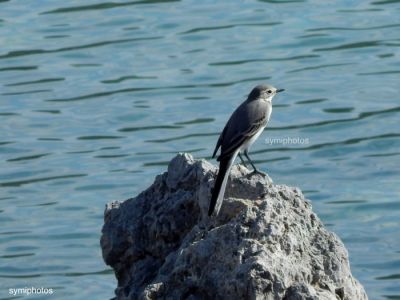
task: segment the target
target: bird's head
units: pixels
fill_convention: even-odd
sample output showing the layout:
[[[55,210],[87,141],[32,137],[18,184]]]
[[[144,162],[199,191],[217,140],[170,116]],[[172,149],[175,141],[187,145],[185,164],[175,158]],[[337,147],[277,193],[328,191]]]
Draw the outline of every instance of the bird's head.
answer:
[[[278,89],[270,85],[266,84],[260,84],[262,85],[257,85],[250,93],[248,97],[248,101],[251,101],[256,100],[261,98],[262,99],[266,101],[272,101],[272,98],[278,93],[284,91],[284,89]]]

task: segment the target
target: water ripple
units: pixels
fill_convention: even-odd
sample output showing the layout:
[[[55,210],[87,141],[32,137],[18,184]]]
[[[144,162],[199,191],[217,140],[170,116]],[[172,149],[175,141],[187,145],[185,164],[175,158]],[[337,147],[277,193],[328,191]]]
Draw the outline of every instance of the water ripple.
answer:
[[[99,155],[93,156],[96,158],[119,158],[131,156],[128,154],[114,154],[112,155]]]
[[[119,136],[103,135],[93,135],[89,136],[80,136],[76,138],[79,140],[102,140],[119,139],[124,138],[123,136]]]
[[[365,9],[341,9],[337,10],[337,12],[344,13],[355,13],[372,12],[377,12],[382,11],[382,9],[376,8],[367,8]]]
[[[119,129],[118,130],[118,131],[123,132],[133,132],[146,130],[150,130],[169,129],[178,129],[183,128],[182,126],[170,125],[155,125],[157,126],[152,126],[134,127],[127,127]]]
[[[372,5],[382,5],[387,4],[400,3],[400,0],[381,0],[383,1],[379,1],[371,2]]]
[[[199,118],[191,120],[187,121],[183,121],[177,122],[174,124],[181,125],[187,125],[194,124],[205,123],[209,123],[215,121],[215,119],[213,118]]]
[[[357,73],[357,75],[365,76],[376,75],[384,75],[399,74],[400,72],[400,70],[389,70],[387,71],[371,72],[361,73]]]
[[[326,51],[343,50],[361,48],[372,47],[376,47],[382,45],[383,41],[363,41],[365,42],[360,42],[344,44],[339,46],[332,47],[326,48],[319,48],[312,50],[315,51]]]
[[[102,97],[123,93],[137,92],[144,91],[149,91],[157,89],[158,88],[125,88],[127,89],[122,89],[110,91],[101,92],[79,96],[67,98],[61,98],[49,99],[45,101],[52,102],[63,102],[76,101],[89,99]]]
[[[20,82],[8,84],[4,85],[6,86],[18,86],[34,84],[38,84],[52,82],[63,81],[66,79],[64,78],[46,78],[37,80],[29,81]]]
[[[103,83],[108,84],[113,84],[122,82],[128,80],[148,79],[157,79],[157,77],[155,76],[139,76],[133,75],[131,76],[123,76],[116,79],[104,80],[100,81]]]
[[[213,62],[208,64],[211,66],[217,66],[234,65],[238,65],[256,62],[280,61],[282,61],[299,60],[311,58],[316,58],[320,56],[318,55],[299,55],[297,56],[288,57],[274,58],[255,59],[239,60],[231,61],[217,62]]]
[[[317,31],[355,31],[372,30],[389,28],[393,28],[400,27],[400,24],[388,24],[386,25],[375,26],[367,27],[325,27],[319,28],[307,29],[306,31],[312,32]]]
[[[381,153],[366,155],[363,156],[366,157],[377,157],[375,158],[384,157],[396,156],[400,155],[400,152],[396,152],[394,153]]]
[[[1,93],[1,95],[9,95],[7,96],[15,95],[19,95],[34,94],[47,92],[51,92],[54,90],[50,89],[40,89],[38,90],[32,90],[20,92],[13,92]]]
[[[324,112],[331,113],[348,113],[353,111],[354,109],[354,107],[338,107],[336,108],[329,108],[323,109]]]
[[[0,72],[15,71],[22,71],[37,70],[38,68],[38,66],[13,66],[15,67],[10,67],[0,68]]]
[[[42,154],[39,154],[35,155],[25,156],[9,159],[7,161],[11,162],[27,160],[37,159],[43,157],[50,155],[50,153],[46,153]]]
[[[391,275],[379,277],[376,277],[377,280],[399,280],[400,278],[400,274],[391,274]]]
[[[354,65],[356,63],[337,63],[335,64],[326,64],[315,66],[306,67],[289,71],[286,73],[293,73],[305,71],[321,69],[335,67],[350,65]]]
[[[305,100],[297,101],[296,104],[310,104],[324,102],[328,100],[327,98],[316,98],[318,99],[313,99]]]
[[[5,59],[31,55],[44,54],[63,52],[77,50],[86,49],[104,46],[109,45],[126,43],[153,40],[162,39],[162,36],[156,36],[152,37],[142,37],[125,39],[121,39],[105,41],[81,45],[66,47],[59,48],[50,50],[38,49],[11,51],[6,54],[0,55],[0,59]]]
[[[4,182],[0,182],[0,187],[17,187],[28,184],[53,180],[82,177],[87,176],[87,174],[71,174],[69,175],[52,176],[48,177],[35,178],[24,180],[14,181]]]
[[[240,23],[225,25],[218,26],[202,27],[195,28],[179,33],[182,35],[207,31],[219,30],[224,29],[228,29],[237,27],[241,27],[260,26],[273,26],[283,24],[280,22],[270,22],[266,23]]]
[[[133,5],[148,4],[165,3],[170,2],[177,2],[180,0],[143,0],[141,1],[118,2],[106,2],[95,4],[79,6],[75,6],[58,8],[53,10],[47,11],[40,13],[41,14],[49,14],[68,13],[79,12],[89,10],[100,10],[111,9],[119,7],[129,6]]]
[[[196,137],[205,137],[218,135],[218,133],[193,133],[195,134],[191,134],[174,137],[162,139],[147,140],[146,142],[153,143],[164,143],[174,141],[191,138]]]
[[[61,114],[61,111],[59,110],[33,110],[33,112],[45,113],[52,114]]]
[[[72,37],[69,35],[47,35],[43,37],[46,39],[58,39]]]

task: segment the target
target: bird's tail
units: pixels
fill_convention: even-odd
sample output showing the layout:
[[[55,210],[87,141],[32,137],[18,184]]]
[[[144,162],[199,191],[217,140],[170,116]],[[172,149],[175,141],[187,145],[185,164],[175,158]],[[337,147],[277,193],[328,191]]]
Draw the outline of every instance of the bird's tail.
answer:
[[[212,195],[209,208],[208,215],[211,216],[215,209],[215,215],[218,215],[219,211],[221,207],[224,196],[225,191],[227,182],[229,176],[230,170],[236,157],[237,153],[234,154],[234,155],[228,158],[224,159],[220,161],[219,171],[213,188]]]

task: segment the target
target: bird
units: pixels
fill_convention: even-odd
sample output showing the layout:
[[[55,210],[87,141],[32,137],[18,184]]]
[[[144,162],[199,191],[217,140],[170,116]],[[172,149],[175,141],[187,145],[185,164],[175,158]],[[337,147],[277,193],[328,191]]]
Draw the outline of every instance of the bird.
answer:
[[[264,175],[266,174],[258,170],[249,156],[248,151],[251,146],[261,134],[268,123],[272,112],[272,99],[278,93],[284,91],[284,89],[279,89],[267,84],[260,84],[253,88],[246,99],[232,114],[220,135],[212,156],[214,159],[220,147],[221,149],[220,154],[217,159],[219,162],[219,171],[213,188],[208,213],[208,217],[214,214],[217,216],[221,207],[223,200],[227,182],[231,168],[238,154],[243,165],[247,166],[241,154],[244,154],[253,169],[252,174],[259,174]]]

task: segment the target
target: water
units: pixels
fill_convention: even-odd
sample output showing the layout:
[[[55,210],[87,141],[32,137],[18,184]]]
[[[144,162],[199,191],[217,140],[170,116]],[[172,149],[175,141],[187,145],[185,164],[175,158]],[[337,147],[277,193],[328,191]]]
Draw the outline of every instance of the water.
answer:
[[[352,271],[365,287],[371,299],[400,299],[400,251],[399,152],[400,1],[390,0],[320,2],[314,1],[214,1],[127,1],[123,2],[77,1],[4,1],[0,2],[0,125],[0,299],[9,298],[8,289],[29,286],[53,288],[57,299],[111,299],[116,283],[113,273],[102,261],[99,241],[104,203],[134,196],[150,184],[155,175],[165,170],[167,162],[179,151],[191,152],[197,158],[210,157],[219,133],[233,109],[243,100],[252,87],[261,82],[268,82],[287,90],[277,97],[269,128],[252,148],[253,158],[276,182],[299,186],[312,201],[314,208],[326,225],[343,239],[349,251]],[[308,139],[308,144],[266,144],[263,139],[280,137]]]

